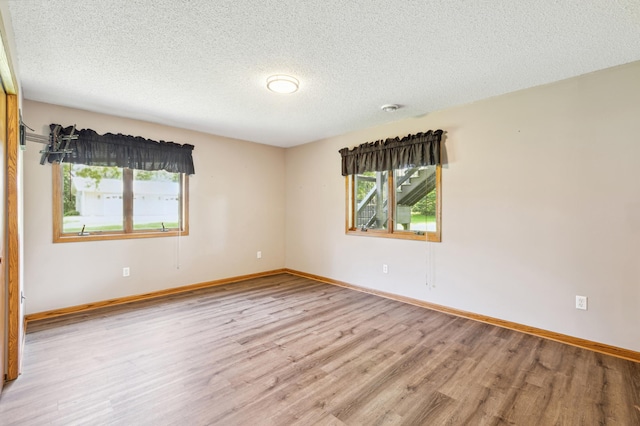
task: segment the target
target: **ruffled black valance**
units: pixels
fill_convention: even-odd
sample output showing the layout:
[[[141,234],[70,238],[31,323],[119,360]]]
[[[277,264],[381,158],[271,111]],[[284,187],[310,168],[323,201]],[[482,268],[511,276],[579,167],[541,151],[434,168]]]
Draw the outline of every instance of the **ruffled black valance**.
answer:
[[[440,146],[443,130],[430,131],[407,136],[401,139],[397,137],[362,144],[352,149],[344,148],[338,151],[342,156],[342,176],[359,174],[369,171],[381,171],[412,167],[435,165],[440,163]]]
[[[187,144],[182,145],[171,142],[149,140],[144,138],[125,135],[108,133],[101,135],[90,129],[83,129],[74,132],[78,139],[72,139],[63,145],[65,154],[50,154],[47,161],[51,162],[63,160],[65,162],[97,166],[114,166],[147,171],[164,170],[174,173],[184,173],[191,175],[195,173],[192,154],[194,146]],[[55,134],[59,134],[62,138],[71,134],[75,130],[74,126],[59,129],[55,132],[57,124],[50,124],[52,141]]]

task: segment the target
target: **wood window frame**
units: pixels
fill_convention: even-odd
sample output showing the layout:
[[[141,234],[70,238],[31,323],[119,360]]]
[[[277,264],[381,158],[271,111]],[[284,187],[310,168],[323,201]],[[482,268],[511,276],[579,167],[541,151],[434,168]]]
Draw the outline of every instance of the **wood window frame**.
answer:
[[[355,179],[355,175],[349,175],[345,177],[346,210],[345,233],[349,235],[372,237],[389,238],[420,241],[441,242],[441,219],[442,215],[441,204],[441,198],[442,194],[441,187],[441,180],[442,168],[441,164],[436,164],[436,180],[435,184],[436,194],[436,232],[431,232],[427,231],[422,234],[412,231],[396,230],[392,225],[395,220],[396,211],[395,204],[396,191],[394,185],[395,173],[395,169],[388,171],[389,178],[387,183],[388,187],[388,205],[393,207],[388,209],[388,224],[387,229],[369,229],[365,230],[359,229],[355,226],[356,209]]]
[[[88,235],[80,235],[76,233],[63,233],[63,187],[62,168],[60,163],[54,162],[52,166],[53,198],[53,243],[110,240],[183,236],[189,235],[189,176],[183,173],[180,176],[180,208],[179,217],[181,229],[172,229],[167,231],[155,230],[134,230],[133,223],[133,169],[123,168],[123,231],[107,231],[93,232]]]

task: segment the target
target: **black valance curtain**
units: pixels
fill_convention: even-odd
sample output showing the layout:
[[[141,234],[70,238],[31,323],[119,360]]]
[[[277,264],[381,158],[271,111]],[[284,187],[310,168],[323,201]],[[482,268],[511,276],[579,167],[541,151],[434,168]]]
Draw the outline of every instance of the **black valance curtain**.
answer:
[[[68,151],[64,156],[63,162],[99,166],[114,166],[147,171],[164,170],[174,173],[184,173],[191,175],[195,173],[192,154],[194,146],[187,144],[182,145],[171,142],[149,140],[144,138],[125,135],[108,133],[101,135],[90,129],[83,129],[75,132],[78,137],[69,141],[69,144],[65,147]],[[62,129],[61,136],[69,136],[75,127],[71,126]],[[61,160],[59,155],[50,155],[47,161],[52,162]],[[52,123],[50,127],[52,134],[57,125]]]
[[[401,139],[397,137],[362,144],[352,149],[344,148],[338,151],[342,157],[342,176],[359,174],[369,171],[382,171],[402,168],[435,165],[440,163],[440,146],[443,130],[430,130],[426,132],[407,136]]]

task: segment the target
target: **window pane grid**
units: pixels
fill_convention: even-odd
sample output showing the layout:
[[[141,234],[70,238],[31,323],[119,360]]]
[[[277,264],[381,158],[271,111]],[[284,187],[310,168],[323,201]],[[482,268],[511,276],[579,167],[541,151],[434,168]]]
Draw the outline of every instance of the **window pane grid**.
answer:
[[[54,242],[143,237],[178,235],[188,235],[188,200],[186,192],[188,188],[188,177],[179,173],[139,171],[114,167],[88,166],[79,164],[53,163],[54,207]]]
[[[396,210],[395,219],[396,224],[395,229],[399,231],[424,232],[436,232],[437,228],[436,221],[436,202],[437,190],[435,184],[435,176],[436,170],[434,166],[416,168],[400,169],[395,170],[396,194],[395,206]]]
[[[353,175],[349,178],[350,185],[348,190],[351,198],[347,221],[347,232],[363,234],[371,231],[371,235],[434,241],[440,241],[439,222],[439,205],[440,165],[398,169],[387,172],[369,172]]]
[[[143,171],[135,170],[133,174],[133,230],[155,230],[178,229],[180,220],[180,175],[176,173],[171,173],[164,171]]]
[[[387,189],[388,176],[388,172],[367,172],[367,173],[355,176],[356,206],[356,227],[368,229],[386,229],[388,225],[388,216],[387,212],[388,204],[388,187]]]
[[[118,231],[123,231],[123,202],[122,169],[115,167],[90,167],[74,164],[63,164],[63,221],[62,225],[63,233],[76,233]]]

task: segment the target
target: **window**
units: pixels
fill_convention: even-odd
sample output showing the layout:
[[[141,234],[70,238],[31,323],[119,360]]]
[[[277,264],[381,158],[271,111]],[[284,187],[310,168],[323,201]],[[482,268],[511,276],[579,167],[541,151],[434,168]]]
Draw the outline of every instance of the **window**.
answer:
[[[171,173],[163,170],[157,171],[147,171],[118,167],[89,166],[83,164],[53,163],[54,242],[64,242],[111,239],[156,237],[188,234],[188,176],[183,173]]]
[[[109,133],[101,135],[91,129],[77,130],[75,125],[66,127],[51,123],[49,141],[42,153],[40,164],[51,163],[53,172],[53,242],[90,241],[94,240],[157,237],[188,234],[188,176],[195,173],[192,154],[194,145],[162,141],[155,141],[137,136]]]
[[[338,151],[342,157],[342,175],[346,177],[347,207],[346,232],[350,234],[440,242],[441,238],[441,171],[440,148],[443,134],[443,130],[429,131],[422,133],[365,143],[353,148],[344,148]]]
[[[434,241],[440,241],[440,202],[441,166],[437,165],[413,167],[377,172],[366,172],[347,176],[348,207],[347,216],[347,233],[372,236]]]

